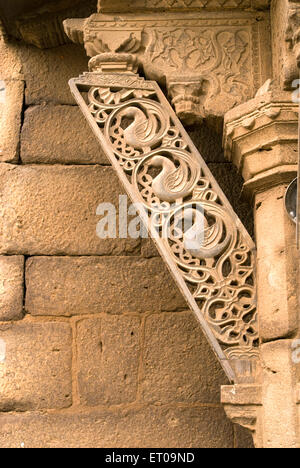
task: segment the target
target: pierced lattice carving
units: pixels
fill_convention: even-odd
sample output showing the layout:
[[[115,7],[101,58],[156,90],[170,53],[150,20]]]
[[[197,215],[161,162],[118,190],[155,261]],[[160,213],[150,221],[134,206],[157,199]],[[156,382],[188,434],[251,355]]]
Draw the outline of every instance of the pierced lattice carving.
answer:
[[[74,94],[133,201],[139,203],[141,215],[180,288],[200,321],[206,334],[230,378],[234,379],[233,371],[227,361],[233,357],[243,359],[255,357],[258,340],[254,271],[255,252],[252,241],[182,126],[156,83],[144,81],[138,77],[125,75],[104,75],[92,73],[72,81],[71,87]],[[183,229],[183,222],[186,217],[191,221],[188,229]]]

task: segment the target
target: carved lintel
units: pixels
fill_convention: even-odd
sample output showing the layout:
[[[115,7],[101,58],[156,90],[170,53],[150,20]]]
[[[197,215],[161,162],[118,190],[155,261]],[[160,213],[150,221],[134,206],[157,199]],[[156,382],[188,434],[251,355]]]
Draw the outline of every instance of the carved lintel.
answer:
[[[134,56],[148,79],[155,80],[163,86],[167,85],[167,89],[177,113],[186,124],[206,118],[222,117],[231,108],[250,99],[270,75],[270,46],[268,14],[238,11],[228,13],[224,10],[212,12],[204,11],[200,13],[150,13],[146,15],[132,14],[125,14],[121,16],[111,15],[95,14],[86,20],[68,20],[64,22],[65,31],[69,38],[75,42],[84,43],[88,56],[92,58],[91,69],[95,69],[94,62],[102,63],[103,59],[94,57],[103,54],[130,54]]]

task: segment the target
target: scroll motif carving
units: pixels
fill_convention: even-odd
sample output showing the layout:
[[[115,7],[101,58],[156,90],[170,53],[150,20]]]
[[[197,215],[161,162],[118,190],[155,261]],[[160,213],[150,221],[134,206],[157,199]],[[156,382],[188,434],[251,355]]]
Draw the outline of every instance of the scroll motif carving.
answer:
[[[176,29],[168,31],[154,31],[152,41],[150,48],[150,55],[151,61],[155,64],[160,64],[162,59],[167,62],[168,66],[180,72],[189,70],[193,72],[200,66],[205,66],[205,68],[210,68],[216,63],[219,50],[211,31],[204,31],[199,34],[195,31],[188,29]]]
[[[257,314],[255,305],[254,248],[252,241],[231,208],[198,152],[195,148],[155,83],[151,83],[151,89],[129,88],[125,84],[111,87],[109,77],[105,87],[103,75],[99,86],[90,85],[88,80],[81,78],[72,85],[73,92],[95,131],[107,150],[113,164],[121,170],[123,182],[134,201],[139,203],[141,214],[167,263],[187,297],[189,303],[202,323],[206,323],[206,335],[214,337],[219,356],[251,357],[255,356],[258,343]],[[190,223],[186,230],[185,219]]]
[[[251,72],[249,65],[251,61],[250,45],[251,41],[248,31],[242,29],[236,30],[217,28],[212,29],[186,28],[151,30],[146,29],[145,32],[151,37],[150,44],[146,50],[146,57],[148,53],[153,76],[159,80],[162,69],[167,76],[167,82],[169,93],[178,116],[187,123],[193,123],[193,120],[200,120],[209,115],[212,111],[208,106],[211,101],[218,101],[218,108],[222,106],[222,102],[232,101],[232,105],[236,105],[250,98],[252,93],[249,83]]]

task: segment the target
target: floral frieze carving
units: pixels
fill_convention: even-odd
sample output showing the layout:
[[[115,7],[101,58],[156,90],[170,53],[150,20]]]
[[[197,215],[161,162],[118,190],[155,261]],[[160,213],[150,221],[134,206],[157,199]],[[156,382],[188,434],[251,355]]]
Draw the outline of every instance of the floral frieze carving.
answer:
[[[182,120],[189,123],[207,118],[221,117],[231,108],[253,97],[262,84],[267,80],[270,67],[270,45],[268,16],[262,13],[238,12],[229,14],[224,12],[174,13],[139,15],[123,15],[117,18],[113,15],[96,14],[85,20],[66,20],[65,31],[72,40],[84,44],[88,55],[92,58],[90,65],[91,71],[112,71],[109,64],[119,62],[120,70],[126,71],[126,55],[130,56],[131,70],[143,69],[147,78],[158,81],[162,86],[166,86],[175,109]]]

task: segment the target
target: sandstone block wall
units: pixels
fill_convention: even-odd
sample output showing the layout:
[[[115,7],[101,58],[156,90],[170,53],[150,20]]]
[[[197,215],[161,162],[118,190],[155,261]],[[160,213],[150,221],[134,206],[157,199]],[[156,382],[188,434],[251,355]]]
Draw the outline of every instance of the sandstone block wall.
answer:
[[[218,363],[150,240],[115,239],[101,240],[96,236],[97,215],[96,209],[100,202],[117,202],[122,190],[103,153],[74,103],[68,88],[68,80],[88,69],[84,51],[72,45],[42,51],[35,48],[18,44],[8,44],[0,40],[0,80],[5,81],[6,93],[5,104],[0,104],[1,127],[0,134],[0,346],[0,447],[247,447],[252,444],[249,435],[231,424],[226,418],[219,399],[220,385],[227,381]],[[244,222],[251,228],[251,207],[240,199],[241,184],[232,166],[223,160],[219,135],[205,126],[201,129],[190,129],[192,137],[204,155]]]

